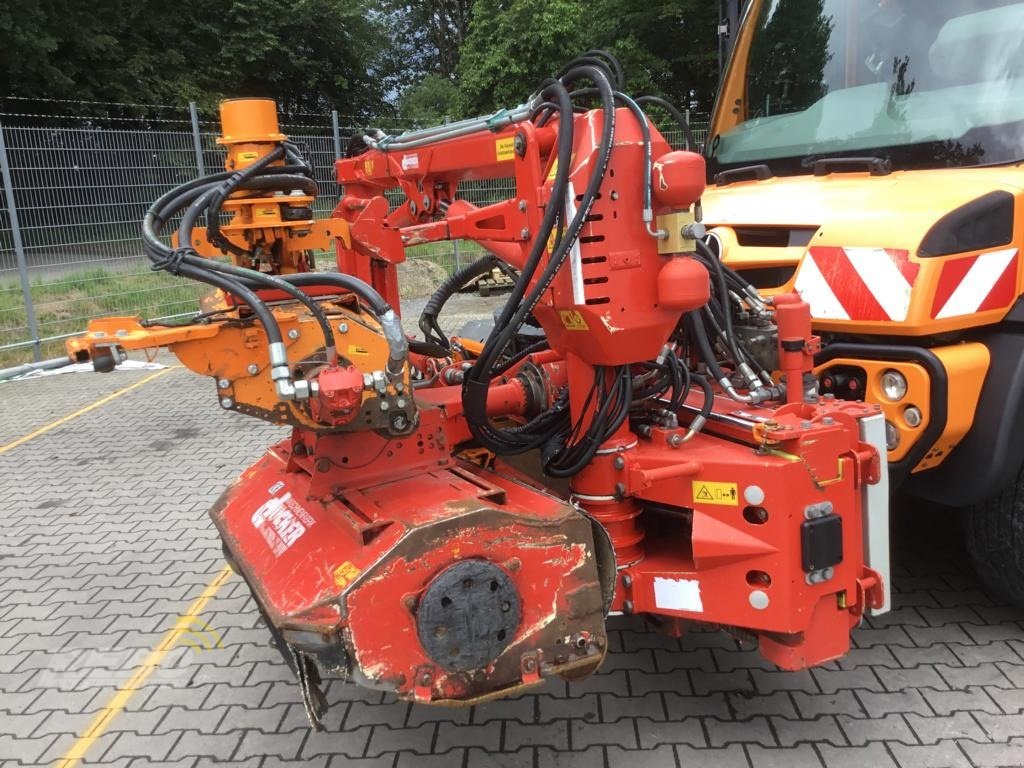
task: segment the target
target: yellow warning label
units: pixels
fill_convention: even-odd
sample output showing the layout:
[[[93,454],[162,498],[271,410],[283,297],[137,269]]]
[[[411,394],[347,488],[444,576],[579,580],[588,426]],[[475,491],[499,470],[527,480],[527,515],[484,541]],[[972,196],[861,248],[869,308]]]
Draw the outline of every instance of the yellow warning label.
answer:
[[[243,162],[250,162],[255,160],[259,157],[259,153],[255,151],[248,151],[239,153],[238,159]]]
[[[561,310],[559,313],[564,326],[567,330],[574,331],[588,331],[589,327],[581,313],[575,310]]]
[[[364,161],[364,173],[367,175],[372,175],[374,171],[374,162],[371,158]]]
[[[351,561],[347,561],[335,569],[333,575],[336,585],[340,587],[345,587],[359,575],[361,571]]]
[[[267,207],[261,208],[256,211],[256,216],[262,218],[268,218],[277,217],[279,213],[278,207]]]
[[[351,356],[365,356],[370,354],[369,350],[365,347],[353,345],[349,345],[348,350],[348,354]]]
[[[496,157],[497,161],[508,161],[514,159],[515,154],[514,141],[514,137],[501,138],[496,140]]]
[[[549,172],[547,176],[547,180],[554,180],[557,174],[558,168],[558,161],[557,156],[553,162]]]
[[[738,487],[736,483],[697,481],[692,481],[692,493],[694,502],[705,504],[739,506]]]

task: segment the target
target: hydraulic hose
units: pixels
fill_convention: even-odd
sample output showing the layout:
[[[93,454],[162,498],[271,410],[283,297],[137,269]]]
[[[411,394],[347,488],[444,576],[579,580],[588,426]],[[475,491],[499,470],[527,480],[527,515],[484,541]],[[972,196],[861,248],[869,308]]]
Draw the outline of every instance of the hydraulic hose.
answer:
[[[492,254],[487,254],[481,258],[457,271],[447,278],[434,292],[428,300],[421,313],[418,323],[420,330],[424,333],[426,340],[439,344],[446,349],[450,348],[450,343],[437,322],[437,317],[445,303],[459,290],[470,281],[488,273],[496,266],[496,259]]]
[[[647,95],[636,98],[637,103],[641,105],[646,104],[651,104],[660,107],[669,113],[680,126],[684,135],[685,149],[689,151],[695,151],[696,145],[689,123],[684,115],[674,104],[663,98],[651,95]]]

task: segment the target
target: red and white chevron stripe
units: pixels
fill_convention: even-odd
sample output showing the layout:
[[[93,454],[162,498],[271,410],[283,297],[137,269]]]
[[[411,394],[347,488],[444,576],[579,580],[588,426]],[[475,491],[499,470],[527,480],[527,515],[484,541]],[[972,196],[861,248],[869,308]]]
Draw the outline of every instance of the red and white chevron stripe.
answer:
[[[1018,251],[1016,247],[948,261],[942,267],[930,315],[935,319],[946,319],[1009,306],[1017,295]]]
[[[810,248],[802,261],[796,278],[795,289],[811,307],[812,316],[817,319],[869,321],[903,321],[907,318],[913,286],[921,266],[910,261],[907,250],[877,248],[816,246]]]

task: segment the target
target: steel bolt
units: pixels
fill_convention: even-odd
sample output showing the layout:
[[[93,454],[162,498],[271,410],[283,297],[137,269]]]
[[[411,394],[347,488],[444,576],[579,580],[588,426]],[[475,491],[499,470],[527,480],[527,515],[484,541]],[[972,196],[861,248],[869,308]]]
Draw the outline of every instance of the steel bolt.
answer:
[[[633,580],[630,574],[626,573],[627,574],[623,574],[622,579],[623,586],[628,589],[632,587]]]
[[[228,379],[219,379],[217,385],[218,383],[218,388],[222,389],[226,389],[230,387],[231,383]]]
[[[389,403],[385,400],[381,400],[380,405],[379,403],[379,408],[382,412],[387,411],[388,411],[390,407]]]
[[[632,600],[626,600],[623,605],[623,613],[630,615],[634,612],[634,606]]]
[[[618,200],[619,196],[618,192],[613,190],[610,194],[611,199],[614,200]]]
[[[683,444],[683,437],[678,433],[674,433],[669,436],[667,441],[670,447],[676,448]]]
[[[404,391],[404,383],[400,381],[394,383],[394,387],[396,391],[396,392],[400,393]]]
[[[521,212],[525,212],[527,209],[527,202],[524,200],[520,200],[518,206],[518,207]]]
[[[828,426],[833,425],[835,422],[833,418],[827,416],[822,419],[822,424]]]
[[[287,334],[289,339],[294,340],[299,338],[299,331],[296,329],[290,329]]]
[[[225,409],[229,409],[233,407],[234,403],[233,399],[229,397],[225,397],[220,400],[221,407]]]
[[[315,466],[316,471],[321,473],[325,473],[329,471],[331,466],[331,462],[326,458],[321,458],[316,461]]]
[[[625,463],[624,459],[620,454],[613,459],[613,465],[616,470],[621,470],[625,467]]]
[[[521,239],[525,240],[529,238],[529,229],[527,228],[522,228],[520,233]]]
[[[347,323],[343,322],[338,325],[338,332],[343,334],[348,332],[349,328]]]
[[[399,408],[403,408],[406,406],[406,402],[404,398],[397,398],[395,402],[396,407]]]
[[[259,373],[259,368],[257,364],[253,363],[247,366],[247,372],[251,375],[255,375]]]

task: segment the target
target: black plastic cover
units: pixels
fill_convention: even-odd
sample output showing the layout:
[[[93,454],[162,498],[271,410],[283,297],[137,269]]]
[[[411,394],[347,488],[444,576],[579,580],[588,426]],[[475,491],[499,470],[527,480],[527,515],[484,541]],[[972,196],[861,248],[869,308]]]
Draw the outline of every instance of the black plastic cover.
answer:
[[[802,566],[804,571],[808,573],[837,565],[843,558],[842,518],[834,514],[803,522],[801,529],[802,551]]]
[[[942,217],[929,231],[922,241],[918,251],[919,257],[934,257],[961,253],[1006,245],[1012,242],[1014,217],[1014,195],[1005,191],[994,191],[976,199]]]

